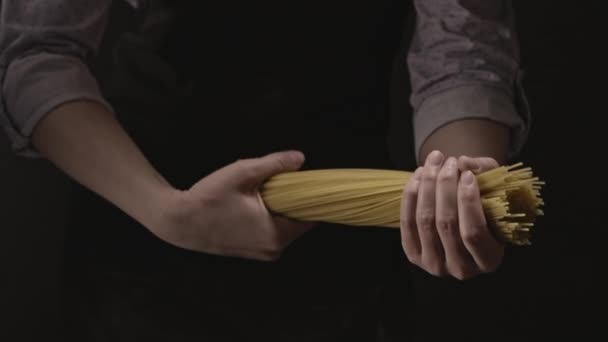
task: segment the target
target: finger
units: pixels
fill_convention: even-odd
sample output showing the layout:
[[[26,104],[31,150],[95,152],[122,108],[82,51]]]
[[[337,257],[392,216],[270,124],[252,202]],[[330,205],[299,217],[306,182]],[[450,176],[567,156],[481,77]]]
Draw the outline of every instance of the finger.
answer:
[[[291,243],[298,238],[313,228],[317,224],[314,222],[305,222],[293,220],[282,216],[273,216],[274,225],[276,232],[275,237],[275,241],[273,241],[272,245],[280,250],[282,250]]]
[[[245,259],[268,262],[277,260],[282,254],[268,251],[262,251],[258,249],[232,248],[228,249],[222,248],[217,248],[215,249],[209,249],[204,252],[206,253],[224,257]]]
[[[479,172],[483,172],[491,170],[499,167],[499,164],[495,159],[487,157],[482,157],[477,159],[480,166],[479,168]]]
[[[317,224],[314,222],[303,222],[292,220],[288,218],[280,216],[269,216],[267,224],[264,225],[264,231],[259,234],[262,239],[260,243],[261,248],[254,251],[258,256],[261,255],[266,257],[271,260],[276,260],[291,243],[304,234],[313,228]]]
[[[425,270],[434,275],[443,275],[445,272],[445,258],[443,248],[436,229],[436,185],[437,177],[443,161],[443,155],[438,151],[433,151],[427,158],[422,176],[422,182],[420,186],[419,195],[417,203],[416,215],[417,219],[416,221],[421,244],[421,261]]]
[[[474,158],[466,156],[461,156],[458,160],[458,166],[461,172],[469,170],[476,174],[477,174],[499,167],[498,163],[494,158],[484,157]]]
[[[460,232],[465,246],[475,261],[479,269],[484,272],[490,272],[496,269],[502,259],[504,251],[504,246],[495,239],[487,227],[487,223],[481,203],[478,185],[474,175],[471,171],[466,171],[461,177],[458,192],[458,209]]]
[[[472,276],[476,270],[476,264],[467,251],[463,243],[460,235],[458,219],[458,174],[457,160],[451,156],[443,166],[438,176],[436,196],[436,226],[445,254],[447,270],[450,274],[458,279],[463,280]]]
[[[419,167],[414,173],[406,185],[403,192],[401,204],[400,222],[402,245],[405,253],[409,261],[414,264],[419,265],[421,254],[421,247],[416,222],[416,207],[421,178],[424,167]]]
[[[246,185],[255,188],[269,178],[281,173],[293,171],[300,169],[305,159],[304,154],[298,151],[286,151],[273,153],[260,158],[256,158],[241,160],[233,164],[232,174],[240,185]]]

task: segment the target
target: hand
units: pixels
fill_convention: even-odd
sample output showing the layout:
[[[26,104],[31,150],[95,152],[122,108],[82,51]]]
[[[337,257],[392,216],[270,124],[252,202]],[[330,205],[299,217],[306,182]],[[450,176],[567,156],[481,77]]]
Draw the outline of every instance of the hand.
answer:
[[[267,179],[279,173],[298,170],[304,162],[304,156],[298,152],[281,152],[254,159],[240,160],[213,173],[204,178],[187,191],[176,193],[168,219],[158,228],[150,230],[156,235],[167,242],[182,248],[219,255],[238,257],[267,261],[276,260],[290,243],[310,229],[314,224],[293,221],[282,217],[270,215],[257,188]]]
[[[499,166],[493,158],[450,157],[446,160],[440,151],[434,151],[428,155],[423,167],[418,168],[404,189],[401,207],[401,224],[402,244],[409,261],[435,276],[449,275],[461,280],[467,279],[481,273],[494,272],[501,263],[504,253],[504,247],[489,231],[481,204],[479,188],[474,175]]]

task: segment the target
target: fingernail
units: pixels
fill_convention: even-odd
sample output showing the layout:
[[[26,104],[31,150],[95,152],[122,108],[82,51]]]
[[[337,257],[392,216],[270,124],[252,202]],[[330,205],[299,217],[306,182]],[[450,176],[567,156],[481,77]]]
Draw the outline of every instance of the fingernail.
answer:
[[[456,166],[456,162],[457,162],[455,158],[453,157],[449,157],[447,160],[445,165],[450,168],[455,168]]]
[[[429,155],[428,160],[430,165],[435,166],[439,166],[443,160],[443,155],[438,151],[434,151]]]
[[[463,173],[462,178],[463,184],[468,185],[472,185],[474,181],[474,176],[472,172],[471,171],[467,171]]]
[[[298,151],[290,151],[289,155],[292,160],[294,164],[299,165],[303,163],[305,159],[305,157],[303,153]]]

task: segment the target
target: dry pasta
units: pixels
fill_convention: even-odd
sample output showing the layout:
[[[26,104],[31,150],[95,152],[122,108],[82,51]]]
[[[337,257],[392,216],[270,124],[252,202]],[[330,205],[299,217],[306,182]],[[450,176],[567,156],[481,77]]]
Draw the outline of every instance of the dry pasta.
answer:
[[[283,173],[275,176],[263,184],[261,195],[269,210],[297,220],[335,223],[353,226],[372,226],[394,228],[400,227],[400,206],[403,189],[413,173],[399,170],[365,169],[323,169]],[[537,216],[544,214],[541,208],[544,204],[540,192],[544,182],[533,176],[531,168],[521,168],[522,163],[504,166],[476,175],[479,184],[482,205],[488,225],[495,235],[504,241],[518,245],[530,245],[530,233]]]

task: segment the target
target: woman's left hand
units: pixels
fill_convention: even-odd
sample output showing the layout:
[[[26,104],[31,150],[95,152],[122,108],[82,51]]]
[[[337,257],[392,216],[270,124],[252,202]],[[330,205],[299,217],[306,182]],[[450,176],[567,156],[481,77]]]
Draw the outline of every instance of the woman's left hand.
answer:
[[[404,189],[401,206],[401,234],[403,247],[409,261],[436,276],[452,276],[463,281],[481,273],[487,273],[495,271],[501,263],[504,253],[504,245],[496,240],[488,228],[481,203],[479,188],[475,175],[500,166],[493,158],[450,157],[446,159],[440,151],[434,151],[428,155],[423,167],[418,168]]]

